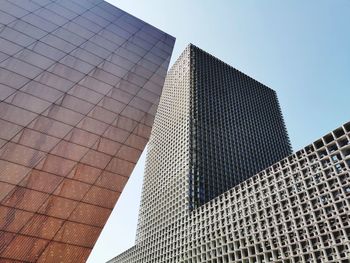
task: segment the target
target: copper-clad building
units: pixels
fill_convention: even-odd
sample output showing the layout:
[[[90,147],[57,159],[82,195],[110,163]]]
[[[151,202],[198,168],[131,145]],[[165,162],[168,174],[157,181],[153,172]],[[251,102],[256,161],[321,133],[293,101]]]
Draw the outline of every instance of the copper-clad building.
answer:
[[[149,138],[150,133],[175,39],[171,36],[111,5],[101,0],[63,0],[59,1],[43,0],[2,0],[0,6],[0,260],[27,262],[85,262]]]

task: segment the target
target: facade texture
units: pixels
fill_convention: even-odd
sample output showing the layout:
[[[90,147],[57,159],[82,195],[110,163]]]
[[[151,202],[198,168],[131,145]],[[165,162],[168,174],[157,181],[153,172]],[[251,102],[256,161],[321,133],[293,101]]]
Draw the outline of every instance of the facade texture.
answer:
[[[0,6],[0,262],[84,262],[88,256],[148,140],[159,100],[175,39],[167,34],[101,0],[2,0]]]
[[[208,262],[213,263],[242,262],[286,262],[290,263],[307,262],[348,263],[350,255],[350,121],[311,144],[276,163],[183,217],[172,219],[174,223],[165,235],[164,231],[155,232],[155,237],[148,242],[141,242],[109,262]]]
[[[190,58],[190,81],[188,89],[190,90],[190,125],[189,129],[190,135],[190,158],[189,195],[191,209],[200,206],[291,153],[291,149],[278,102],[276,92],[242,73],[232,67],[194,46],[190,46],[187,54]],[[170,85],[176,86],[178,82],[172,81]]]
[[[184,262],[188,263],[201,262],[220,263],[237,262],[346,262],[350,255],[349,201],[350,139],[350,122],[296,153],[291,154],[288,139],[278,105],[275,92],[190,44],[170,70],[166,79],[149,145],[137,236],[136,245],[109,262]],[[199,126],[195,127],[195,121],[203,117],[193,114],[200,107],[193,104],[193,94],[199,94],[198,87],[224,89],[225,96],[214,92],[202,97],[202,103],[209,104],[208,100],[218,102],[210,119],[210,107],[201,111],[206,117],[206,132],[211,134],[202,135],[198,132]],[[215,189],[217,195],[193,205],[193,180],[196,160],[206,168],[196,175],[212,176],[203,183],[210,189]],[[193,141],[207,140],[218,135],[217,142],[211,141],[210,145],[198,145],[206,150],[198,160]],[[224,170],[230,168],[218,176],[237,177],[239,179],[225,179],[230,186],[222,186],[214,171]],[[198,57],[212,72],[201,75],[196,65]],[[230,140],[219,133],[228,133],[241,139],[240,143],[233,138],[230,146],[220,144],[220,140],[228,144]],[[220,152],[220,147],[239,154],[230,159]],[[253,174],[239,178],[240,169],[235,171],[237,164],[242,165],[241,172],[250,169]],[[230,80],[232,91],[220,82],[219,78]],[[241,121],[232,108],[244,116]],[[231,105],[219,102],[224,99],[231,101]],[[235,122],[228,127],[220,122]],[[245,101],[245,105],[238,104],[240,100]],[[217,150],[215,157],[209,156]],[[200,80],[203,86],[197,85]]]

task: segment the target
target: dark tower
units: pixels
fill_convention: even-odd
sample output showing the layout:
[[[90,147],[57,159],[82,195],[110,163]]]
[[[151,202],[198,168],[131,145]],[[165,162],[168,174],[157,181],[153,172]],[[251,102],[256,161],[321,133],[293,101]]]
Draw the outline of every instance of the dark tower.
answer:
[[[189,45],[190,65],[190,110],[190,120],[191,124],[190,131],[190,173],[189,178],[190,186],[190,207],[195,208],[214,198],[291,153],[291,149],[287,133],[284,124],[277,97],[276,92],[197,47]]]
[[[193,244],[186,242],[192,238],[192,216],[213,199],[291,153],[291,149],[276,95],[274,91],[193,45],[189,45],[168,72],[162,93],[149,144],[141,202],[136,244],[134,248],[127,251],[113,260],[117,262],[180,262],[188,257],[187,251]]]

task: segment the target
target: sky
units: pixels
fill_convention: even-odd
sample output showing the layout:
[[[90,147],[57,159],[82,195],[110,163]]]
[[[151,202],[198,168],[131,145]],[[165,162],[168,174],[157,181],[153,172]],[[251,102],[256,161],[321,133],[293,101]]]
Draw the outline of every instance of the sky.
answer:
[[[171,66],[189,42],[194,44],[276,91],[294,151],[298,150],[334,129],[350,120],[350,0],[290,0],[286,1],[274,0],[218,0],[109,0],[108,2],[166,32],[177,38],[170,65]],[[93,250],[87,263],[96,263],[105,262],[122,252],[134,244],[145,160],[145,151],[135,168]]]

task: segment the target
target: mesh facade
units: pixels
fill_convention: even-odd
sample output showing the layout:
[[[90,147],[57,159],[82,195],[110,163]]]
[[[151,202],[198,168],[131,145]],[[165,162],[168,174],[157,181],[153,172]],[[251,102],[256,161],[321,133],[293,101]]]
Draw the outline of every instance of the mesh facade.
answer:
[[[191,74],[190,91],[191,89],[190,116],[191,125],[190,132],[190,190],[190,207],[194,208],[200,206],[291,153],[291,148],[278,103],[276,92],[207,53],[192,45],[190,49],[191,66],[190,70]],[[177,85],[176,81],[173,85]]]
[[[149,145],[142,196],[136,244],[137,245],[110,262],[191,262],[190,251],[195,247],[194,242],[200,246],[204,244],[201,239],[195,242],[196,224],[200,222],[195,220],[196,213],[216,198],[234,186],[291,153],[290,146],[275,92],[193,45],[189,45],[168,73],[164,86]],[[212,242],[210,235],[201,229],[205,242]],[[202,217],[204,230],[208,228],[209,218]]]
[[[144,243],[140,243],[109,262],[208,262],[213,263],[242,262],[286,262],[290,263],[307,262],[348,263],[350,255],[350,121],[320,139],[291,155],[283,159],[183,217],[173,225],[172,230],[167,236],[157,232],[153,242],[169,244],[161,250],[155,249],[159,246],[153,245],[153,250],[144,250],[149,247]],[[172,243],[168,242],[173,237],[177,240]]]
[[[175,39],[169,35],[101,0],[2,0],[0,6],[0,262],[84,262],[87,258],[149,138]]]

